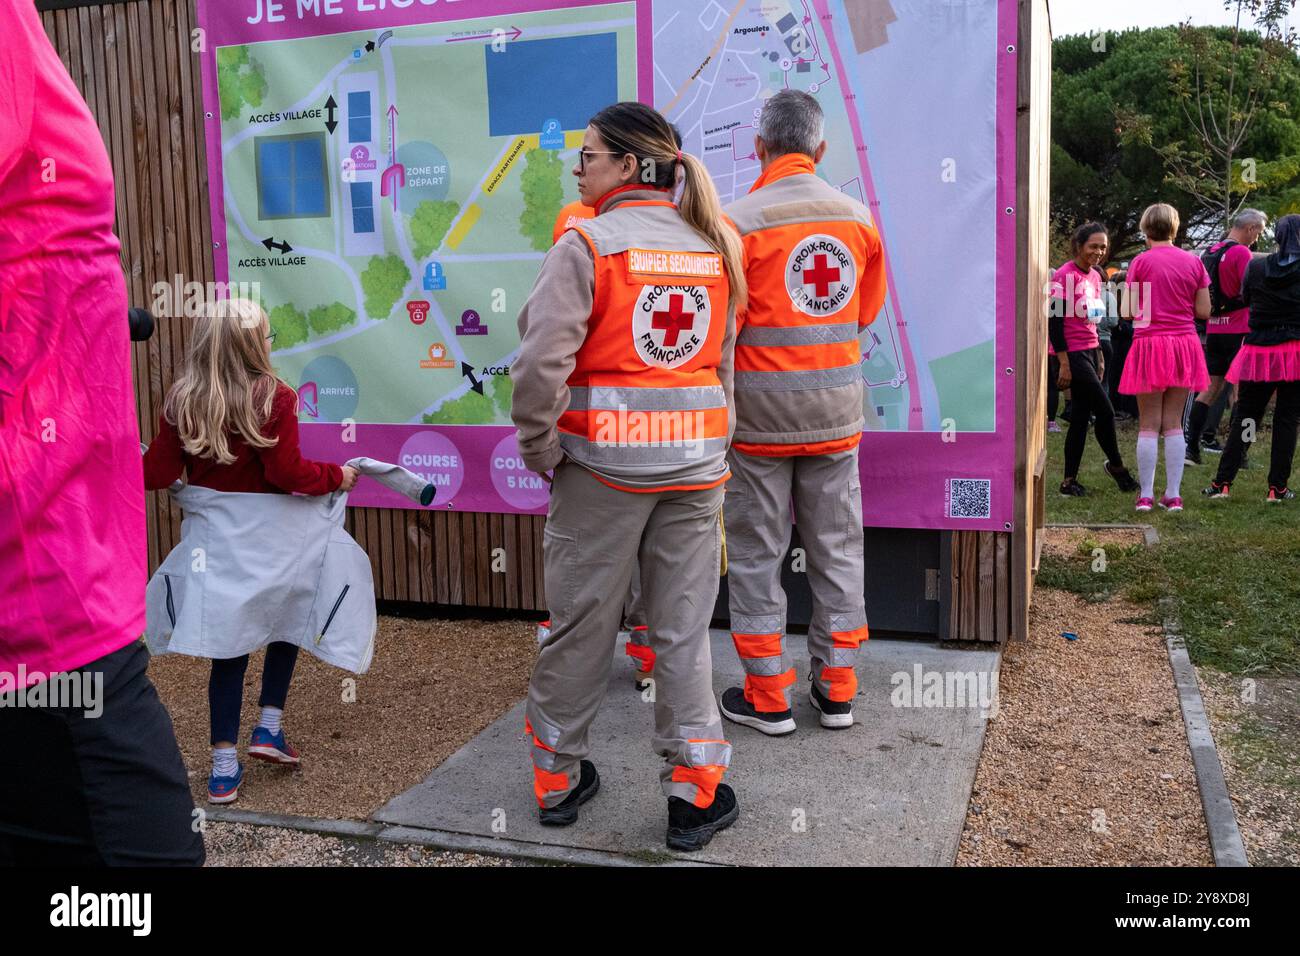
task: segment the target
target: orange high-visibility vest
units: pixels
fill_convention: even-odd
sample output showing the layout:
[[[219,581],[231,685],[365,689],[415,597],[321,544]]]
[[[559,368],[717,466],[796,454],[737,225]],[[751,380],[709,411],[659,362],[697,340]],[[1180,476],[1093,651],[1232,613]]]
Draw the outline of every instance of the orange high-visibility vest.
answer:
[[[750,193],[728,206],[726,211],[740,232],[745,249],[749,304],[737,336],[735,391],[737,424],[733,447],[743,453],[772,456],[828,454],[857,446],[863,426],[859,331],[875,319],[885,299],[886,280],[881,243],[864,207],[817,178],[811,157],[790,153],[773,161]]]
[[[578,351],[574,370],[567,380],[571,402],[557,424],[564,453],[612,487],[635,492],[703,489],[721,484],[729,475],[724,457],[730,427],[728,398],[718,374],[733,318],[729,313],[729,285],[722,259],[683,219],[673,204],[665,200],[625,200],[575,227],[590,246],[595,264],[593,307],[585,342]]]
[[[566,230],[584,221],[595,217],[596,210],[579,201],[564,206],[557,217],[553,231],[553,243],[558,241]]]

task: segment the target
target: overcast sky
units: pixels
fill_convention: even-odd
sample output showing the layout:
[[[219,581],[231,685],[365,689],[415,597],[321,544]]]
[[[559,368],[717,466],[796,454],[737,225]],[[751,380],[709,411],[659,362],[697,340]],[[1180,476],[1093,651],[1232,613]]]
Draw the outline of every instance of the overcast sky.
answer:
[[[1172,25],[1189,19],[1196,25],[1231,24],[1235,22],[1235,11],[1226,10],[1223,0],[1049,0],[1052,34],[1057,37],[1095,30],[1120,30],[1132,27],[1151,27]],[[1291,25],[1300,30],[1300,14],[1292,12],[1290,19]],[[1247,25],[1248,16],[1243,15],[1243,26]]]

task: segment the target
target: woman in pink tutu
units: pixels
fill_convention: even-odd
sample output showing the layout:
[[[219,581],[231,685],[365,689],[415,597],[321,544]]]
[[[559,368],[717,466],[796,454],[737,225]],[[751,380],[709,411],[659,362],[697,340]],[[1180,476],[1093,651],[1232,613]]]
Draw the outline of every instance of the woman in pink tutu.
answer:
[[[1186,451],[1182,420],[1188,394],[1208,387],[1208,371],[1194,320],[1208,320],[1211,310],[1208,274],[1197,256],[1173,246],[1180,224],[1179,212],[1167,204],[1155,204],[1145,209],[1139,225],[1149,248],[1132,260],[1124,290],[1122,314],[1133,319],[1134,339],[1120,379],[1119,392],[1136,396],[1140,413],[1137,454],[1140,488],[1135,510],[1146,513],[1152,509],[1160,436],[1164,437],[1166,489],[1158,504],[1173,513],[1183,509],[1180,489]]]
[[[1215,479],[1203,493],[1210,498],[1227,498],[1243,456],[1245,431],[1248,427],[1252,436],[1262,419],[1268,403],[1276,391],[1267,502],[1275,503],[1295,498],[1288,486],[1300,423],[1300,215],[1291,214],[1278,221],[1275,232],[1279,251],[1251,262],[1243,279],[1241,297],[1250,306],[1249,331],[1225,378],[1237,387],[1238,396],[1226,447]]]

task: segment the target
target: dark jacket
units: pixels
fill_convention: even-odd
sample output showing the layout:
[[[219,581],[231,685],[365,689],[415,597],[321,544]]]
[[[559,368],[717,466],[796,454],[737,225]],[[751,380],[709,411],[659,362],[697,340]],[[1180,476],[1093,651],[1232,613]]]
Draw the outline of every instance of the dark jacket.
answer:
[[[1269,346],[1300,339],[1300,259],[1281,266],[1279,253],[1274,253],[1266,257],[1253,259],[1244,275],[1241,295],[1250,310],[1249,329],[1245,342],[1254,345]]]

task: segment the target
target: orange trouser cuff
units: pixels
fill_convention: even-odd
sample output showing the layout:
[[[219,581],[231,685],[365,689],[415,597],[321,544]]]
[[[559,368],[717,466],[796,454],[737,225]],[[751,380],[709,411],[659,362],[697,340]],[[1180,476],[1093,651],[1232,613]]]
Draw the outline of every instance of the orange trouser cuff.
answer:
[[[567,790],[569,783],[567,774],[548,772],[534,766],[534,790],[539,807],[545,807],[545,796],[551,792]]]
[[[855,696],[858,685],[854,666],[828,666],[823,668],[820,677],[828,686],[827,696],[832,702],[849,702]],[[849,631],[831,632],[832,647],[858,649],[860,645],[868,640],[869,630],[867,625]]]
[[[855,696],[858,684],[854,667],[823,667],[820,677],[828,686],[827,698],[835,702],[848,702]]]
[[[721,782],[725,769],[722,765],[708,765],[700,767],[691,767],[681,766],[675,767],[671,778],[673,782],[693,784],[698,788],[694,802],[695,806],[702,809],[711,806],[715,798],[717,785]]]
[[[782,674],[771,676],[746,675],[744,693],[746,700],[753,705],[756,711],[767,713],[779,713],[791,708],[783,690],[796,682],[796,670],[792,667]]]
[[[642,673],[648,673],[653,669],[655,661],[655,652],[648,646],[629,642],[625,647],[626,654],[638,662],[638,670]]]

